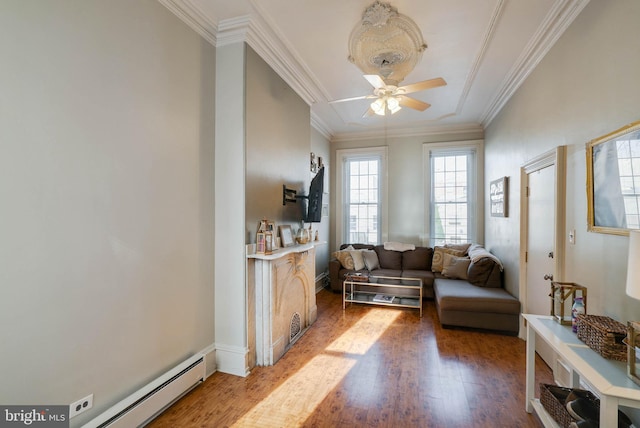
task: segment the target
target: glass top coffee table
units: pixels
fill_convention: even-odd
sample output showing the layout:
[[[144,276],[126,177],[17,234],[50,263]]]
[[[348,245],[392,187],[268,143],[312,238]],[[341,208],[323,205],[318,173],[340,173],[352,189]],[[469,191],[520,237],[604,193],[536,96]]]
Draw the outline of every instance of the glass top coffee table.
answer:
[[[420,317],[422,317],[422,306],[423,288],[422,279],[418,278],[403,277],[380,276],[361,274],[347,274],[343,282],[343,310],[346,310],[346,303],[358,303],[419,309]]]

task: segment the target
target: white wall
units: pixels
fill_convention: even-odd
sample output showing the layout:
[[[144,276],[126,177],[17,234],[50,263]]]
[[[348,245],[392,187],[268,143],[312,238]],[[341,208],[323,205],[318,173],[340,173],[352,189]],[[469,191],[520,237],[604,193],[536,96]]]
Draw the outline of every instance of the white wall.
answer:
[[[72,426],[85,422],[158,375],[214,342],[213,293],[213,166],[215,50],[156,1],[42,1],[4,0],[0,8],[0,49],[2,53],[0,111],[0,309],[1,377],[0,404],[68,404],[93,392],[95,408],[72,420]]]
[[[589,313],[608,315],[623,322],[640,317],[640,303],[627,297],[624,292],[628,238],[587,232],[586,227],[586,171],[585,144],[590,140],[605,134],[640,118],[638,74],[640,67],[640,27],[636,22],[640,12],[640,2],[633,0],[618,0],[614,2],[597,0],[590,2],[485,132],[485,193],[490,180],[503,176],[510,176],[510,215],[507,219],[485,216],[487,248],[503,259],[507,275],[507,286],[512,293],[518,294],[519,203],[520,195],[519,169],[526,161],[559,145],[567,145],[567,231],[576,228],[576,245],[565,244],[567,249],[565,280],[588,286]]]

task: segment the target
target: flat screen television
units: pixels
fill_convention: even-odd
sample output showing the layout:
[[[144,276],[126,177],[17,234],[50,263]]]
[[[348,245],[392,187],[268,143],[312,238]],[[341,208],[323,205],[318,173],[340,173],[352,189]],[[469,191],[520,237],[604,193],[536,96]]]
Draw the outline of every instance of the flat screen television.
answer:
[[[307,210],[304,220],[306,223],[321,222],[322,210],[322,203],[324,179],[324,167],[322,167],[311,181],[307,204]]]

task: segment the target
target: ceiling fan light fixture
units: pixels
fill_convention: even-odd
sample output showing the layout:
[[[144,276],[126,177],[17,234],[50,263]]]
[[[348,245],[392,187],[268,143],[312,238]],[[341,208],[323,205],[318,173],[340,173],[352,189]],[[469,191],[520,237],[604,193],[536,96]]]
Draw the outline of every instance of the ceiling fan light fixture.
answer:
[[[372,102],[370,106],[373,111],[376,115],[384,116],[385,114],[386,103],[384,98],[379,98]]]
[[[387,102],[387,107],[391,114],[395,114],[397,112],[401,110],[400,104],[398,99],[395,97],[388,97]]]

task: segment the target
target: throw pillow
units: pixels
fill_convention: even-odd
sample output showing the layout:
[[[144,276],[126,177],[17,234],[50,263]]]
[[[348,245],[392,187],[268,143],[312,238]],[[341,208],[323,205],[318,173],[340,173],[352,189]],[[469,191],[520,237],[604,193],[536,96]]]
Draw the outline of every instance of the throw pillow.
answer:
[[[364,260],[366,268],[370,271],[374,270],[379,268],[379,262],[378,257],[376,252],[372,250],[362,250],[362,253]]]
[[[444,253],[444,260],[442,272],[443,275],[449,278],[456,279],[468,279],[468,275],[467,273],[471,260],[466,257],[457,257],[450,254]]]
[[[356,270],[361,270],[365,268],[365,261],[363,257],[362,250],[350,250],[349,252],[353,260],[354,266],[353,268]]]
[[[432,272],[441,272],[443,267],[444,261],[444,254],[449,254],[454,256],[461,257],[466,254],[462,251],[449,248],[436,246],[434,249],[434,253],[432,263]]]
[[[338,251],[334,253],[333,254],[333,258],[334,257],[339,261],[343,268],[350,269],[354,269],[354,262],[352,256],[351,257],[350,251]]]
[[[444,247],[456,250],[462,251],[466,254],[469,249],[471,245],[471,243],[461,243],[459,244],[445,244]]]

